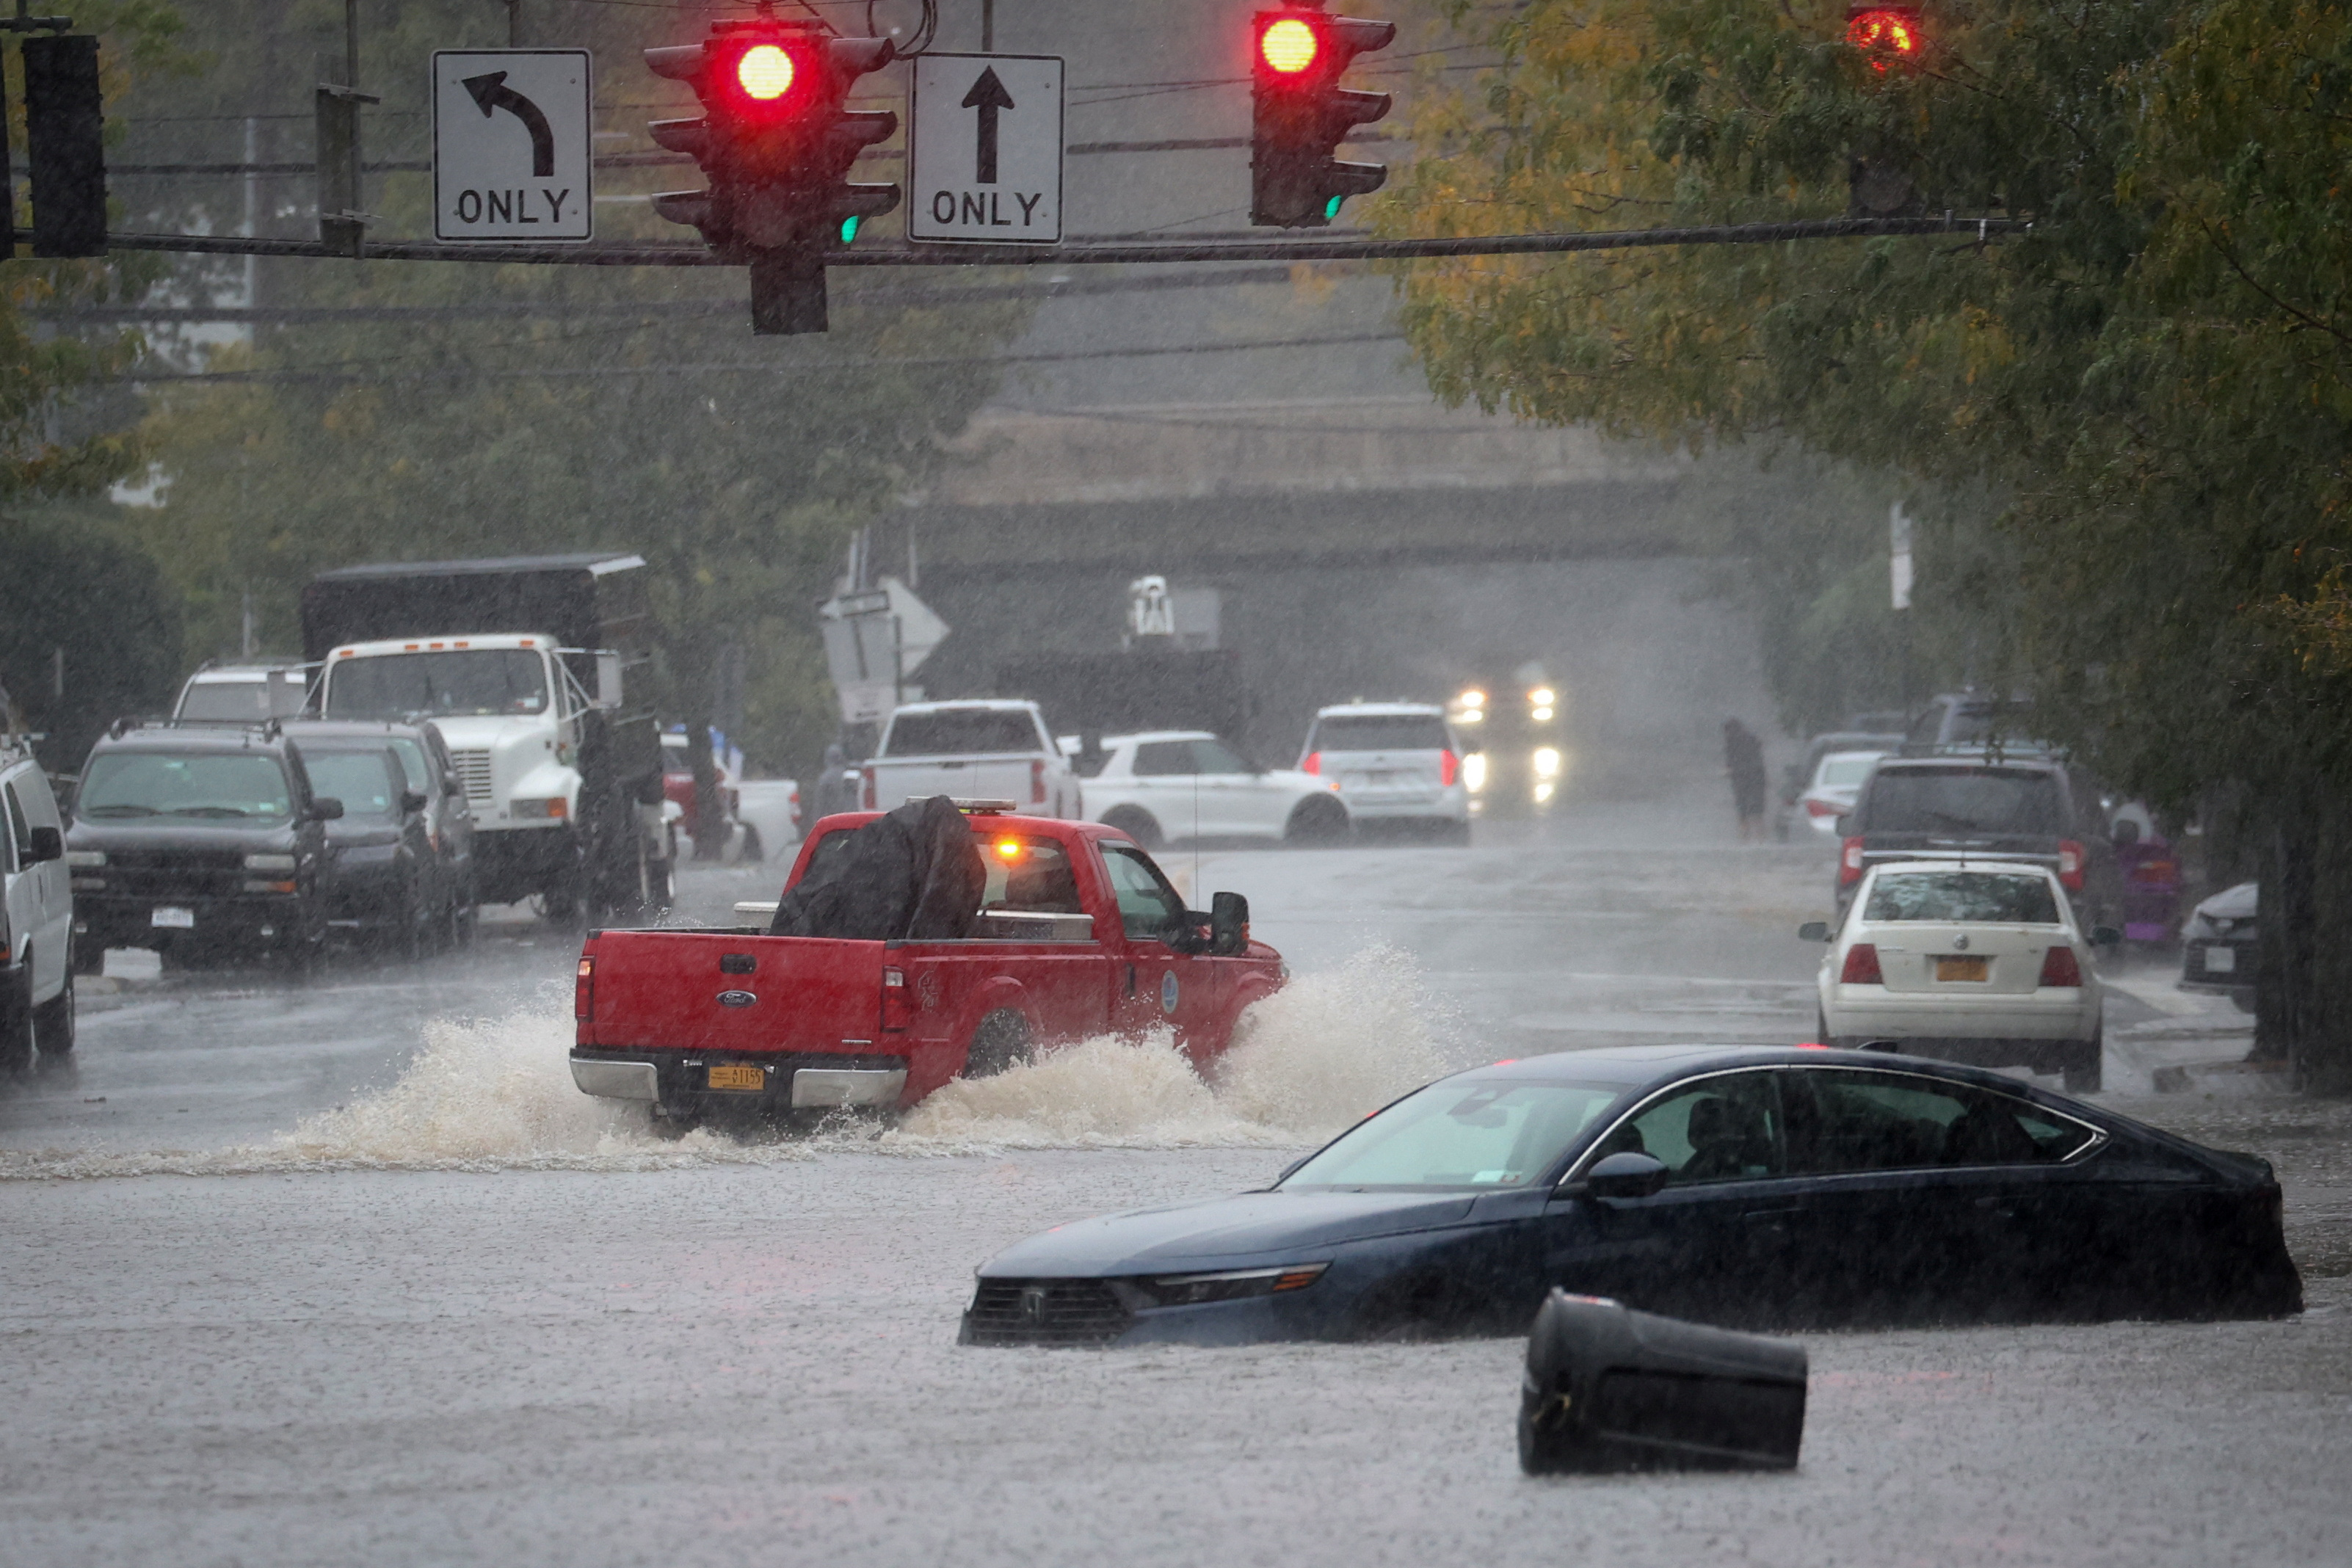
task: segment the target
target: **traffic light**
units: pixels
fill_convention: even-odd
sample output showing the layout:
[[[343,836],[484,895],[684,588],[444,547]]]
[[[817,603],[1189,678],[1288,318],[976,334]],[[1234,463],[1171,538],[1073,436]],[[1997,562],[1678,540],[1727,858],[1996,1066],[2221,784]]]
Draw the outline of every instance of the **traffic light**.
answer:
[[[1918,63],[1925,37],[1921,9],[1916,5],[1857,4],[1848,7],[1846,41],[1870,57],[1874,68],[1884,73],[1893,63],[1913,68]]]
[[[106,254],[106,189],[102,139],[102,101],[99,74],[99,39],[91,36],[27,37],[22,43],[32,220],[32,255],[40,258],[88,258]]]
[[[1254,115],[1251,222],[1257,226],[1324,227],[1336,216],[1345,198],[1377,191],[1386,180],[1384,165],[1336,160],[1335,150],[1355,126],[1383,119],[1391,105],[1390,95],[1341,89],[1338,82],[1355,56],[1385,48],[1395,37],[1394,24],[1329,16],[1317,5],[1295,5],[1254,15],[1251,37]]]
[[[892,111],[849,111],[845,103],[855,82],[895,57],[891,39],[835,37],[815,26],[764,17],[715,24],[702,44],[646,49],[646,59],[656,74],[688,83],[705,108],[702,119],[654,121],[649,131],[658,145],[696,157],[709,184],[705,191],[658,195],[653,203],[662,216],[696,226],[711,247],[751,267],[754,330],[764,334],[825,331],[824,255],[852,242],[864,220],[892,211],[900,200],[898,185],[848,184],[846,174],[860,151],[894,134],[898,121]]]

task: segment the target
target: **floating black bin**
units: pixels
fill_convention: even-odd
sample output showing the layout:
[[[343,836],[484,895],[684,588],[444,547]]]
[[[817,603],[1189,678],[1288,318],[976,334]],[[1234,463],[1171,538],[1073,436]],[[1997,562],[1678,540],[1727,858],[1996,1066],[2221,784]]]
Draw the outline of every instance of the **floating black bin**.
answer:
[[[1538,1311],[1528,1342],[1518,1433],[1522,1468],[1529,1474],[1678,1468],[1788,1468],[1799,1462],[1808,1375],[1807,1355],[1801,1345],[1629,1310],[1617,1301],[1554,1290]]]

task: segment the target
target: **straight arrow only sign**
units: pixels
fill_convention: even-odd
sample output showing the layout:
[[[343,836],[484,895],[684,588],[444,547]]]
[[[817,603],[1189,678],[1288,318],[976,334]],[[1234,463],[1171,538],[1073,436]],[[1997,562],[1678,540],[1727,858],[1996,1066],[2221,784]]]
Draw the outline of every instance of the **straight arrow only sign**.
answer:
[[[925,54],[915,58],[910,118],[908,234],[913,240],[960,243],[1057,243],[1061,238],[1064,60],[1056,57]]]

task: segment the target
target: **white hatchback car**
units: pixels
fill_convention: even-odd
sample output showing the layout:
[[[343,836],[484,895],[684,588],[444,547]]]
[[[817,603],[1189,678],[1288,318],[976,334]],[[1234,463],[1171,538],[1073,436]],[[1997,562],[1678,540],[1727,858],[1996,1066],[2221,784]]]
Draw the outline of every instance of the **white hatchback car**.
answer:
[[[2020,1066],[2039,1073],[2060,1072],[2070,1093],[2096,1090],[2102,1080],[2103,993],[2095,971],[2095,948],[2117,939],[2105,928],[2084,933],[2056,875],[2039,866],[1990,860],[1974,864],[1895,861],[1868,870],[1839,930],[1813,921],[1799,934],[1831,943],[1819,971],[1820,1042],[1844,1048],[1887,1040],[1906,1053],[1990,1068]]]
[[[1147,848],[1168,840],[1254,837],[1312,846],[1342,842],[1349,837],[1350,820],[1338,781],[1300,771],[1261,768],[1206,731],[1164,731],[1103,738],[1100,769],[1084,781],[1084,805],[1089,818],[1119,828]]]
[[[27,748],[0,733],[0,1068],[23,1066],[36,1049],[51,1056],[71,1050],[75,1039],[70,874],[63,855],[62,819],[44,773]]]
[[[1338,784],[1357,825],[1377,820],[1433,827],[1454,843],[1470,841],[1472,762],[1440,707],[1431,704],[1357,702],[1323,708],[1318,713],[1303,748],[1300,771]]]
[[[1824,838],[1838,838],[1840,819],[1853,808],[1861,786],[1885,752],[1880,751],[1847,751],[1824,754],[1797,802],[1811,827]]]

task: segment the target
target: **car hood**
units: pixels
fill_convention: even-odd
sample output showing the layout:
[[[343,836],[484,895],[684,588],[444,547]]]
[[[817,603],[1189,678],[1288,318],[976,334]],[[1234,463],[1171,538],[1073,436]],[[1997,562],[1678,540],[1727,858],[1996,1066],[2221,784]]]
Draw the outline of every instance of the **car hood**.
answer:
[[[2258,883],[2252,881],[2239,884],[2206,899],[2195,907],[2195,914],[2209,920],[2242,921],[2252,919],[2258,912]]]
[[[1286,1260],[1356,1240],[1441,1227],[1463,1220],[1474,1206],[1472,1195],[1398,1193],[1272,1191],[1232,1195],[1072,1222],[1017,1243],[983,1265],[982,1274],[1001,1277],[1114,1276]]]
[[[233,819],[132,817],[129,818],[77,818],[66,831],[68,848],[109,851],[222,849],[253,852],[292,848],[296,841],[295,828],[287,822],[238,822]]]

